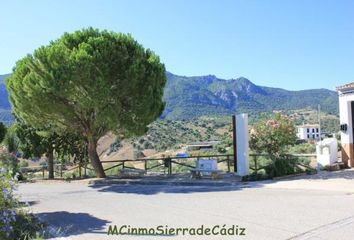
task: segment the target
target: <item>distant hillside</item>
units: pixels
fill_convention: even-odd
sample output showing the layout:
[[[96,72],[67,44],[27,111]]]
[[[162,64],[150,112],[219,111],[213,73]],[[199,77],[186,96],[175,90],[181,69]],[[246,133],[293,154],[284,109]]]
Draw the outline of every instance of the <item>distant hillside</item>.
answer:
[[[292,110],[308,108],[316,109],[319,103],[323,112],[338,115],[338,98],[336,92],[325,89],[317,89],[297,91],[290,91],[282,89],[258,86],[254,84],[246,78],[240,78],[228,80],[220,79],[212,75],[204,76],[190,77],[180,76],[167,72],[167,83],[165,89],[164,98],[166,102],[166,107],[161,117],[164,119],[175,120],[191,119],[202,116],[231,115],[237,110],[238,113],[244,112],[249,113],[251,118],[256,118],[262,112],[266,112],[274,110]],[[10,113],[11,108],[8,99],[8,97],[4,83],[4,79],[10,75],[6,75],[0,75],[0,121],[9,124],[13,119]]]
[[[169,119],[189,119],[203,115],[219,115],[232,114],[237,110],[238,113],[242,112],[249,113],[252,117],[256,117],[261,112],[266,112],[274,110],[290,110],[308,108],[316,108],[320,103],[322,111],[332,114],[338,115],[338,97],[336,92],[325,89],[317,89],[297,91],[290,91],[282,89],[258,86],[254,84],[246,78],[240,78],[228,80],[220,79],[212,75],[193,77],[178,76],[171,73],[167,73],[167,83],[164,96],[166,103],[166,107],[162,117]]]
[[[11,108],[10,104],[8,100],[8,94],[5,86],[4,81],[10,74],[5,74],[7,75],[0,75],[0,122],[4,122],[7,125],[11,124],[11,123],[13,120],[13,118],[11,114]]]

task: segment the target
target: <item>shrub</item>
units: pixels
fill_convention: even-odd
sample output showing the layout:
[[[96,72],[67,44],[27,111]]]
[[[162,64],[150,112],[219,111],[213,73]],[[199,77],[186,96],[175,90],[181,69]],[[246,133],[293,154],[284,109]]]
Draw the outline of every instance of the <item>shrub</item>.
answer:
[[[279,176],[283,175],[292,174],[293,168],[290,163],[288,158],[283,159],[285,153],[289,147],[295,144],[296,140],[296,136],[295,127],[293,123],[290,119],[284,116],[279,113],[271,115],[263,115],[260,119],[250,131],[250,149],[258,153],[267,153],[272,161],[271,165],[267,167],[266,171],[268,175],[273,176]]]
[[[19,169],[19,164],[18,166],[19,161],[18,160],[14,155],[6,153],[0,153],[0,169],[2,169],[4,175],[9,175],[12,177],[18,176],[17,177],[17,179],[20,180],[22,179],[22,174]]]
[[[295,127],[292,121],[288,118],[278,113],[273,115],[263,115],[259,122],[251,129],[250,136],[250,148],[256,152],[260,153],[264,152],[269,154],[271,157],[276,158],[280,156],[286,150],[289,145],[294,145],[296,141]]]
[[[290,148],[289,147],[289,152],[291,153],[308,154],[306,153],[311,154],[316,152],[316,146],[315,144],[307,143],[300,143],[302,144],[298,144]]]
[[[13,197],[13,188],[9,179],[8,175],[5,171],[3,167],[2,170],[0,182],[0,216],[0,239],[6,239],[10,238],[13,234],[13,226],[16,220],[16,215],[14,207],[15,207],[16,203]]]
[[[0,174],[0,239],[5,240],[21,240],[37,238],[39,233],[44,229],[44,225],[37,220],[33,215],[24,210],[15,197],[14,198],[13,191],[15,186],[14,182],[8,174],[3,170]]]
[[[19,164],[19,167],[28,167],[29,165],[28,161],[27,161],[23,159],[22,159]]]
[[[7,130],[6,126],[1,122],[0,123],[0,143],[3,141],[6,134]]]

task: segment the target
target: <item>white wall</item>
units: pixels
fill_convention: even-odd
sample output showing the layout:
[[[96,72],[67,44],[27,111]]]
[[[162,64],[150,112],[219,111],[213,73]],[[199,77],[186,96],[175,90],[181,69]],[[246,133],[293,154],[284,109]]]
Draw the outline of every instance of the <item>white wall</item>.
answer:
[[[353,132],[352,134],[351,109],[351,101],[354,101],[354,93],[350,93],[348,94],[340,95],[339,98],[339,104],[340,120],[340,124],[347,124],[348,128],[346,132],[342,131],[341,132],[341,140],[342,144],[346,144],[353,143],[352,136]]]

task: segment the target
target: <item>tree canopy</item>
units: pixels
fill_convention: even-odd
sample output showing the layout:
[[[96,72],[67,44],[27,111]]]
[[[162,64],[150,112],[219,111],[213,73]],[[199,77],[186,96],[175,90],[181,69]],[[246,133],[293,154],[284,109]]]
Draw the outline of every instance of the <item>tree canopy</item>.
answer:
[[[105,175],[97,154],[96,148],[98,139],[109,131],[113,131],[122,136],[143,134],[147,130],[146,126],[162,114],[164,106],[162,99],[163,91],[166,80],[164,64],[160,63],[159,57],[150,50],[146,50],[129,35],[88,28],[72,33],[65,33],[62,37],[46,46],[41,47],[17,62],[12,75],[6,80],[6,84],[15,115],[22,119],[24,123],[37,128],[51,125],[56,132],[72,131],[87,139],[89,156],[98,177],[104,177]]]

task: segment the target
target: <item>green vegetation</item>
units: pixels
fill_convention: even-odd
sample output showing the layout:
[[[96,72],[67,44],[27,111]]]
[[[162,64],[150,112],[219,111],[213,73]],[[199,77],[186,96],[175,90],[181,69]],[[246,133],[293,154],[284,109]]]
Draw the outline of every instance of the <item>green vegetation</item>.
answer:
[[[229,137],[229,133],[232,129],[228,118],[218,118],[202,117],[197,119],[176,121],[170,120],[158,120],[149,125],[149,128],[146,134],[138,138],[133,138],[130,140],[134,148],[139,151],[147,149],[154,149],[157,151],[162,151],[174,149],[180,149],[180,146],[196,142],[216,140],[227,141]],[[226,143],[222,147],[227,148]]]
[[[7,88],[13,108],[14,113],[26,124],[36,128],[44,128],[48,126],[59,135],[63,132],[73,132],[85,138],[88,144],[89,157],[98,177],[105,177],[102,165],[99,159],[96,149],[98,139],[110,131],[115,131],[119,137],[144,134],[146,130],[146,126],[160,116],[164,107],[162,100],[163,90],[165,83],[165,67],[151,50],[146,50],[129,35],[122,34],[88,28],[70,34],[66,33],[60,38],[34,51],[33,55],[28,55],[17,62],[14,72],[6,81]]]
[[[49,128],[37,129],[17,122],[11,126],[11,129],[9,139],[16,139],[16,149],[21,152],[22,158],[39,158],[44,155],[47,157],[47,163],[49,174],[49,179],[54,179],[54,159],[55,157],[63,162],[68,159],[72,159],[76,162],[87,162],[88,157],[87,150],[87,142],[79,136],[71,133],[63,132],[60,136]]]
[[[257,120],[260,112],[270,112],[274,110],[290,111],[306,109],[313,111],[317,109],[317,105],[321,103],[322,113],[334,116],[338,116],[338,97],[336,92],[324,89],[320,89],[297,91],[289,91],[281,89],[257,86],[245,78],[241,78],[228,80],[219,79],[214,76],[186,77],[167,73],[167,83],[164,90],[164,99],[166,102],[166,107],[161,117],[171,120],[177,120],[198,118],[202,116],[217,117],[231,115],[237,111],[239,113],[244,112],[249,113],[250,121]],[[12,121],[9,104],[7,100],[7,93],[4,92],[4,95],[0,95],[0,103],[3,102],[3,107],[0,106],[0,121],[8,123]],[[338,127],[337,123],[329,122],[323,121],[323,128],[327,132],[331,132]],[[2,75],[1,77],[3,79],[9,75]],[[0,91],[2,86],[0,80]],[[300,119],[298,123],[303,123]]]
[[[318,122],[318,111],[315,109],[307,108],[303,108],[305,109],[289,110],[285,112],[285,113],[291,117],[296,125],[302,125],[303,123],[308,124],[317,124]],[[322,111],[321,112],[321,132],[330,134],[339,132],[339,118],[338,114],[333,114]]]
[[[269,169],[266,169],[267,174],[273,176],[278,176],[285,175],[289,173],[288,169],[293,169],[291,163],[292,159],[289,159],[286,155],[289,146],[295,145],[296,141],[296,134],[295,127],[293,123],[290,119],[283,115],[276,113],[277,114],[269,115],[263,114],[260,119],[258,123],[254,125],[250,132],[250,149],[254,151],[259,154],[266,153],[269,157],[273,164],[268,165]]]
[[[0,143],[4,140],[7,130],[6,126],[1,122],[0,123]]]
[[[38,237],[39,233],[43,233],[44,226],[35,219],[31,214],[27,212],[15,197],[13,192],[16,183],[16,179],[19,178],[18,165],[18,160],[10,154],[0,154],[0,239],[9,240],[16,240],[39,239]]]
[[[198,117],[203,115],[210,116],[231,115],[237,111],[239,113],[244,112],[249,113],[251,119],[258,119],[259,114],[263,112],[272,112],[272,110],[280,110],[284,111],[304,108],[317,109],[318,104],[320,104],[323,112],[334,115],[338,115],[338,97],[336,92],[324,89],[318,89],[298,91],[289,91],[281,89],[257,86],[245,78],[241,78],[228,80],[219,79],[211,75],[207,76],[193,77],[178,76],[168,72],[167,77],[168,81],[165,89],[164,98],[167,104],[162,117],[172,120],[190,119]]]

